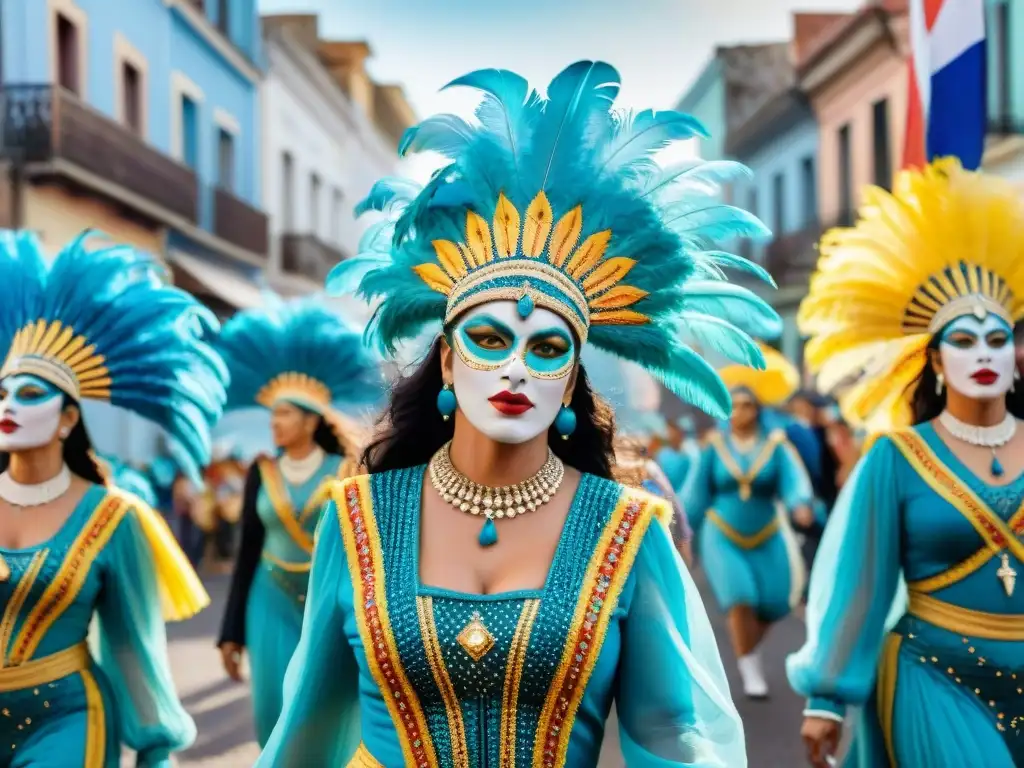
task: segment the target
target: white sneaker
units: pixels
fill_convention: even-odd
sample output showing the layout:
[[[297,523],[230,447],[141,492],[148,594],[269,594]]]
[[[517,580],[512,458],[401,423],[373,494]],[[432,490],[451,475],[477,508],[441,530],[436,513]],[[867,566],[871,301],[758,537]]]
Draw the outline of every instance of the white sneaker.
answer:
[[[760,653],[755,651],[738,659],[738,667],[745,695],[749,698],[756,699],[763,699],[768,697],[768,685],[764,675]]]

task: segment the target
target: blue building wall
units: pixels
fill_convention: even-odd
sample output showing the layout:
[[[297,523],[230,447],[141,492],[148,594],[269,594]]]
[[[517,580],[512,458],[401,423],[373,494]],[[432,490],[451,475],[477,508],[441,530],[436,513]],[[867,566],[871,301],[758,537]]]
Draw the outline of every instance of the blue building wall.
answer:
[[[697,141],[697,154],[702,158],[708,160],[724,159],[727,121],[726,108],[726,95],[723,68],[719,59],[713,59],[705,68],[690,88],[681,98],[676,108],[680,111],[693,115],[703,123],[710,136]]]
[[[115,119],[118,71],[115,65],[115,39],[119,35],[144,55],[148,69],[146,83],[147,141],[162,152],[173,155],[172,127],[181,107],[171,85],[176,72],[186,76],[204,95],[197,111],[197,170],[201,185],[201,224],[209,229],[212,222],[212,188],[218,177],[216,113],[228,113],[240,128],[235,145],[233,194],[256,207],[261,207],[261,173],[259,87],[204,37],[187,16],[164,0],[75,0],[73,5],[87,15],[84,99],[94,108]],[[51,0],[0,0],[2,13],[3,77],[5,84],[40,84],[54,81],[51,63],[54,45],[50,32]],[[230,35],[234,46],[252,62],[262,61],[257,0],[231,0]],[[218,2],[207,2],[207,15],[215,28]]]

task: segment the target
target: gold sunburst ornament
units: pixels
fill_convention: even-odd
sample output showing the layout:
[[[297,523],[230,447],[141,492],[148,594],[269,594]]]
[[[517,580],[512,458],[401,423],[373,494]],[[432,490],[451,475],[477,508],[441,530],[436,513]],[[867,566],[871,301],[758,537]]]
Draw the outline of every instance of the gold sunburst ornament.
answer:
[[[112,381],[103,356],[96,353],[96,349],[84,336],[76,334],[74,330],[58,321],[37,320],[21,328],[15,335],[0,374],[0,378],[19,373],[35,375],[51,383],[78,400],[85,399],[109,400]]]
[[[875,432],[907,425],[912,420],[908,394],[927,363],[927,348],[935,334],[956,317],[997,315],[1012,325],[1024,318],[1024,210],[1019,191],[1003,179],[963,169],[957,160],[946,158],[924,168],[898,173],[892,193],[873,187],[866,189],[855,227],[829,230],[821,240],[819,264],[797,318],[801,332],[810,338],[805,354],[811,369],[819,374],[819,388],[830,392],[845,383],[854,382],[841,401],[846,418]]]

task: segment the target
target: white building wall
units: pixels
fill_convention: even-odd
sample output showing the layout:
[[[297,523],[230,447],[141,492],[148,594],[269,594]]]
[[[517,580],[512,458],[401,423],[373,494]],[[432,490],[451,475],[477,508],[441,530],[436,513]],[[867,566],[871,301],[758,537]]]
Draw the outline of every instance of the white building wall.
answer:
[[[353,209],[379,177],[394,174],[398,159],[395,150],[384,141],[365,114],[352,104],[312,53],[283,33],[273,33],[266,46],[269,69],[264,85],[264,207],[269,216],[271,237],[270,276],[281,274],[280,236],[287,230],[296,234],[312,234],[349,256],[354,255],[365,223],[354,220]],[[292,159],[291,185],[286,185],[284,157],[287,152]],[[315,173],[320,183],[315,206],[311,180]],[[286,194],[291,196],[291,223],[286,221]]]

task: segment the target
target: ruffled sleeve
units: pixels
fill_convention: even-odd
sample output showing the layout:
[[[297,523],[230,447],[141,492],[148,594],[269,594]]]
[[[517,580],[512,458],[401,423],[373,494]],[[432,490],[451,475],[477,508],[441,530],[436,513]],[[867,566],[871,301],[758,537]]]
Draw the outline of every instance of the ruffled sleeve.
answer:
[[[710,446],[706,446],[700,453],[699,460],[692,463],[685,479],[679,498],[687,516],[689,524],[695,536],[699,533],[706,513],[713,503],[713,483],[714,449]]]
[[[841,718],[847,705],[859,706],[867,700],[874,683],[876,666],[886,626],[891,623],[890,611],[897,611],[902,603],[897,592],[901,580],[900,529],[900,495],[897,471],[902,459],[889,438],[881,438],[855,470],[841,492],[826,529],[812,570],[806,616],[807,640],[803,648],[787,659],[788,678],[795,690],[809,698],[808,710],[819,716]]]
[[[715,637],[696,586],[671,543],[668,533],[663,524],[653,521],[640,548],[631,576],[636,582],[624,624],[616,704],[619,718],[622,750],[628,767],[695,766],[699,768],[745,768],[747,762],[742,724],[733,703]]]
[[[325,505],[316,533],[312,568],[300,641],[289,665],[284,682],[284,707],[272,734],[257,763],[257,768],[306,768],[310,766],[342,766],[348,764],[360,741],[360,722],[358,704],[358,666],[344,630],[344,618],[339,601],[339,589],[351,588],[348,568],[334,501]]]
[[[138,510],[131,508],[120,522],[105,550],[109,560],[97,608],[96,660],[112,687],[123,741],[138,753],[137,764],[142,768],[170,767],[169,753],[186,748],[195,739],[195,726],[178,699],[170,669],[164,621],[161,611],[162,601],[154,555]]]

